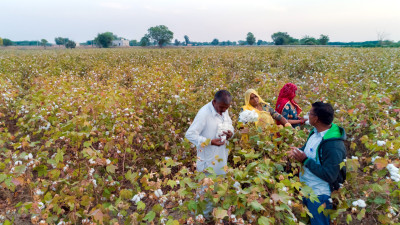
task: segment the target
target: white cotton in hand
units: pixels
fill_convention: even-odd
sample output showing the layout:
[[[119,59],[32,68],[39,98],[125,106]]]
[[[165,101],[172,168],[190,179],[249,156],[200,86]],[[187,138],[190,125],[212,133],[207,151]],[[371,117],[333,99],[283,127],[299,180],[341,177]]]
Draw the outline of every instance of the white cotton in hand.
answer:
[[[239,122],[247,123],[250,122],[254,122],[258,121],[258,115],[255,111],[251,110],[246,110],[242,111],[239,115]]]
[[[224,132],[228,132],[229,131],[233,132],[233,126],[231,124],[227,123],[222,123],[218,124],[217,132],[216,137],[217,138],[221,138],[219,137],[223,138],[224,137],[226,141],[226,134],[224,134]],[[220,141],[225,141],[223,140],[222,140]]]

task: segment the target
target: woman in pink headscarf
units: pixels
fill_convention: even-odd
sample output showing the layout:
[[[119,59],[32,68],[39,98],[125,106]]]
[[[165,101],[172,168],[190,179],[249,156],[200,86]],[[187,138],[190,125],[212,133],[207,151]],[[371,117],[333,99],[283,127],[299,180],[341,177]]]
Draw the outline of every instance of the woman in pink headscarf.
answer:
[[[283,116],[294,127],[299,126],[305,123],[305,119],[299,116],[302,110],[299,105],[295,102],[294,98],[296,97],[297,86],[296,85],[291,83],[286,83],[280,91],[276,105],[276,106],[275,110]]]

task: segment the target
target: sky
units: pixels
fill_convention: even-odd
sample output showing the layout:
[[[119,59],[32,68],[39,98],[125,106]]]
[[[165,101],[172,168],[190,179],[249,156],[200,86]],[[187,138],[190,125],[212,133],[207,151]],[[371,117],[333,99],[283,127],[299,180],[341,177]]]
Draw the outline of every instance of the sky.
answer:
[[[376,40],[380,37],[389,40],[400,41],[400,0],[249,0],[113,0],[0,0],[0,37],[10,39],[14,41],[45,39],[54,44],[54,37],[66,37],[77,42],[85,42],[93,39],[99,33],[110,31],[118,36],[131,40],[140,40],[150,27],[161,25],[166,25],[174,34],[174,38],[183,41],[184,34],[189,36],[190,41],[203,42],[211,42],[215,37],[221,41],[232,41],[245,40],[247,33],[252,32],[257,40],[272,41],[271,35],[277,31],[286,32],[294,38],[301,38],[306,35],[318,38],[321,34],[328,35],[331,42],[339,41],[343,42]]]

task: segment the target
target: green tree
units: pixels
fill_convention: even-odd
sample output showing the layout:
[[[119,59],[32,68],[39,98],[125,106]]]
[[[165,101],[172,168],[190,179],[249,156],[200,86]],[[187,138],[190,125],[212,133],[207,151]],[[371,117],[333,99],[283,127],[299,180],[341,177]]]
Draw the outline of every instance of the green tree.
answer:
[[[180,41],[176,39],[175,38],[174,44],[175,46],[179,46],[180,45]]]
[[[69,40],[69,38],[57,37],[56,36],[55,41],[56,45],[65,45]]]
[[[46,39],[41,39],[41,44],[43,47],[47,47],[46,46],[48,42]]]
[[[131,40],[130,42],[129,40],[129,45],[132,46],[137,46],[140,44],[136,41],[138,40]]]
[[[185,43],[186,47],[189,43],[190,45],[190,41],[188,36],[186,35],[184,35]]]
[[[303,45],[317,45],[318,43],[318,41],[313,37],[307,35],[305,36],[300,40],[300,44]]]
[[[116,37],[112,32],[107,32],[99,34],[98,34],[94,41],[95,41],[96,45],[103,48],[108,48],[112,45],[112,41],[117,38]]]
[[[69,39],[65,45],[66,48],[70,48],[71,49],[76,47],[76,43],[74,41],[70,40]]]
[[[218,45],[219,44],[219,40],[215,38],[214,40],[213,38],[213,42],[212,40],[211,45]]]
[[[247,35],[246,40],[249,45],[253,45],[256,41],[256,39],[254,35],[252,34],[254,33],[249,32]]]
[[[3,40],[4,39],[0,38],[0,46],[4,45],[3,44]]]
[[[9,39],[5,38],[4,40],[3,38],[3,46],[9,46],[13,45],[13,42]]]
[[[145,34],[141,39],[139,44],[141,45],[139,46],[143,46],[142,47],[150,45],[150,39],[148,35],[149,34]]]
[[[321,34],[319,39],[318,40],[319,44],[322,45],[327,45],[329,41],[329,37],[330,36]]]
[[[297,44],[298,42],[298,40],[292,37],[286,32],[277,32],[273,34],[272,33],[271,37],[275,45],[280,45]]]
[[[163,25],[158,25],[160,26],[150,27],[148,30],[148,34],[150,38],[156,42],[160,48],[165,44],[170,43],[173,38],[173,32],[169,30],[167,26]]]

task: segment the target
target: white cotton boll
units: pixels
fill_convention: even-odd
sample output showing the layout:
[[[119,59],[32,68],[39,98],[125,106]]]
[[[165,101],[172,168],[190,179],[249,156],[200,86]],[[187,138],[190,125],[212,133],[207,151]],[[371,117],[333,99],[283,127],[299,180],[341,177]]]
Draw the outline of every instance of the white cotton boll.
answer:
[[[386,145],[386,141],[382,141],[378,140],[377,143],[378,146],[382,146]]]
[[[93,179],[92,182],[95,188],[96,186],[97,188],[97,181]]]
[[[358,160],[358,157],[356,156],[352,156],[351,160],[352,159]]]
[[[233,186],[234,188],[239,189],[241,187],[239,182],[236,181]]]
[[[357,202],[358,202],[358,206],[364,208],[366,207],[366,204],[364,200],[359,199]]]
[[[90,165],[91,164],[95,164],[96,163],[95,160],[94,161],[91,157],[89,160]]]
[[[287,192],[288,190],[288,188],[286,187],[284,187],[283,186],[282,191]]]
[[[45,208],[45,206],[43,202],[39,202],[38,205],[39,209],[41,210]]]
[[[242,111],[239,115],[239,122],[247,123],[250,122],[254,122],[258,121],[258,114],[253,110],[246,110]]]
[[[15,166],[22,165],[22,161],[16,161],[15,164]]]
[[[221,136],[221,142],[225,142],[226,140],[226,135],[222,135],[224,136]]]
[[[397,214],[394,210],[393,207],[389,207],[391,208],[389,210],[391,214],[395,216]]]
[[[92,176],[95,170],[93,169],[95,168],[91,168],[89,171],[89,175]]]
[[[218,123],[216,138],[225,137],[225,139],[226,141],[226,134],[225,136],[224,132],[228,132],[229,131],[233,132],[234,128],[233,127],[230,123],[220,123],[219,125]],[[220,140],[223,142],[225,140]]]
[[[45,193],[39,189],[37,190],[36,190],[35,194],[38,195],[42,195]]]
[[[198,214],[200,215],[196,216],[196,221],[199,222],[204,222],[204,216],[202,214]]]
[[[290,206],[292,205],[292,201],[290,199],[288,202],[289,207]]]
[[[161,190],[162,189],[157,189],[154,193],[159,199],[162,195],[163,197],[163,194]]]
[[[107,165],[111,163],[111,160],[107,159],[106,162]]]
[[[379,156],[374,156],[376,157],[372,157],[372,163],[374,163],[376,159],[382,158]]]

